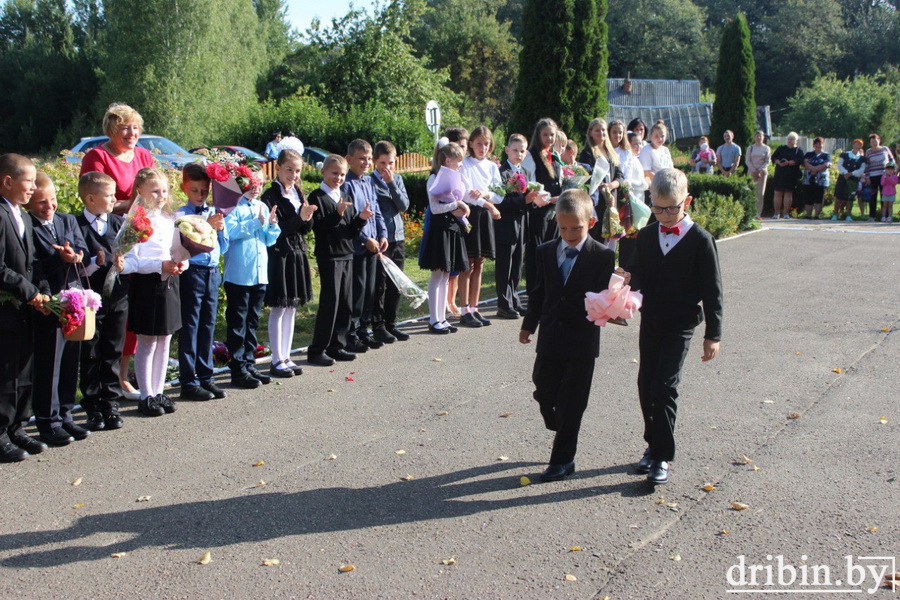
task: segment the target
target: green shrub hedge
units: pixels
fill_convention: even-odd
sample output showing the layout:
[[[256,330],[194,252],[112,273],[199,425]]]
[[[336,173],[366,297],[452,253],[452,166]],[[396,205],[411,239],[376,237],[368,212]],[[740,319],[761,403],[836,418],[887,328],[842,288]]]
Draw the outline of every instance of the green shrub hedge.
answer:
[[[754,219],[756,215],[756,202],[755,187],[751,179],[747,176],[738,175],[731,177],[714,175],[687,173],[689,194],[695,199],[695,211],[696,209],[696,200],[703,196],[720,196],[741,206],[743,211],[736,230],[752,229]],[[732,213],[727,211],[728,215],[722,215],[725,220],[729,219]],[[713,212],[711,216],[715,219],[717,213]],[[718,200],[715,206],[720,206]]]
[[[732,197],[705,191],[692,200],[691,218],[699,225],[705,229],[717,239],[732,235],[739,231],[745,215],[745,208],[739,203],[734,201]]]

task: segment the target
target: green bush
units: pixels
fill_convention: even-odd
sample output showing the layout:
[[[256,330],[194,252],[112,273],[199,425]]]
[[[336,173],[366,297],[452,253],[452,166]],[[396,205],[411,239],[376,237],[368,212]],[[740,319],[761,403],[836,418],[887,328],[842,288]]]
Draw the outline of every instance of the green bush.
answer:
[[[689,194],[696,200],[705,195],[715,195],[727,197],[742,207],[741,219],[738,224],[738,229],[743,230],[752,228],[756,210],[756,202],[755,187],[750,177],[738,175],[728,177],[714,175],[687,173]]]
[[[745,215],[745,208],[739,203],[735,202],[733,197],[706,191],[695,197],[692,203],[691,217],[695,222],[706,230],[717,239],[732,235],[740,229]]]

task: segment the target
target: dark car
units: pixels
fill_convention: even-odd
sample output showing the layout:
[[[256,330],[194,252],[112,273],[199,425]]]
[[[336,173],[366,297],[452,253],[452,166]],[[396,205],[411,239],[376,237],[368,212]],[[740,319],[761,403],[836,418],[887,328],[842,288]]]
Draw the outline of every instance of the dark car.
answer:
[[[264,164],[268,162],[268,159],[263,155],[246,147],[229,145],[215,145],[217,146],[207,147],[203,146],[190,149],[190,152],[195,153],[204,154],[204,150],[209,152],[210,148],[241,156],[252,161],[260,164]]]
[[[326,157],[332,153],[321,148],[313,147],[305,147],[303,154],[303,159],[305,163],[312,166],[316,166],[316,164],[324,161]]]

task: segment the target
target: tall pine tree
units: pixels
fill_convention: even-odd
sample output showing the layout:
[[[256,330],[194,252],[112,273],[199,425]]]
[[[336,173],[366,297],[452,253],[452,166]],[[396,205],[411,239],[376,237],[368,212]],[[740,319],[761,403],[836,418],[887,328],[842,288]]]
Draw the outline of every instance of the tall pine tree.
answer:
[[[608,109],[608,101],[606,87],[606,79],[608,71],[607,23],[606,18],[608,4],[606,0],[574,0],[574,14],[575,18],[572,42],[569,47],[576,50],[569,53],[569,63],[573,78],[568,88],[570,115],[560,116],[561,126],[570,136],[580,140],[580,133],[585,132],[588,124],[592,119],[606,116]]]
[[[757,128],[755,89],[755,65],[747,20],[743,13],[739,13],[736,18],[725,26],[723,30],[715,87],[715,96],[710,136],[714,143],[720,141],[725,130],[732,130],[734,134],[734,142],[743,148],[752,142],[754,132]]]

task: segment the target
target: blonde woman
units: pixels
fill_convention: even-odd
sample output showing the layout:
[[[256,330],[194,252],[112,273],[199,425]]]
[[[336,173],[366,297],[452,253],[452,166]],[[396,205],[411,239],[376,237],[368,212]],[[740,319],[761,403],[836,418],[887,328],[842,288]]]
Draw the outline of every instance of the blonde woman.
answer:
[[[765,142],[765,133],[759,129],[755,134],[754,139],[754,143],[747,147],[746,156],[746,161],[748,172],[755,183],[756,187],[757,203],[757,211],[756,220],[761,219],[764,201],[765,189],[768,173],[768,167],[771,162],[771,150]]]

